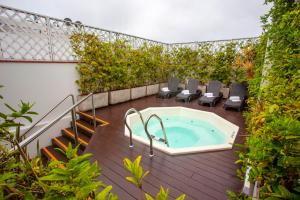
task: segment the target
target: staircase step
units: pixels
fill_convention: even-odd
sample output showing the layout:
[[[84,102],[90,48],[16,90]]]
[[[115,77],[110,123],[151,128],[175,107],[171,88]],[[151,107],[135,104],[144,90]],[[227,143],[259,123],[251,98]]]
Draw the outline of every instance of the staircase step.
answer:
[[[94,128],[93,126],[86,122],[81,120],[76,120],[76,125],[78,130],[84,134],[86,134],[90,137],[95,133]]]
[[[66,156],[58,150],[54,148],[57,148],[54,146],[47,146],[49,147],[45,147],[41,149],[41,151],[42,155],[46,156],[49,160],[57,160],[66,162],[68,160]]]
[[[89,141],[90,138],[86,135],[80,132],[78,132],[78,142],[82,145],[80,146],[86,147],[88,145]],[[73,140],[74,142],[75,140],[75,134],[72,128],[66,128],[62,129],[62,131],[63,135]]]
[[[74,148],[75,146],[75,144],[73,140],[68,138],[69,137],[62,136],[60,136],[52,139],[52,143],[53,145],[58,147],[64,150],[66,150],[70,142]],[[80,155],[84,154],[83,153],[83,150],[79,148],[78,149],[77,154]]]
[[[80,116],[80,119],[89,123],[92,125],[93,123],[93,115],[90,114],[86,112],[77,111],[79,112],[75,112]],[[96,116],[96,118],[95,118],[97,126],[99,125],[100,126],[104,126],[109,124],[110,123],[106,121],[104,120],[103,120]]]

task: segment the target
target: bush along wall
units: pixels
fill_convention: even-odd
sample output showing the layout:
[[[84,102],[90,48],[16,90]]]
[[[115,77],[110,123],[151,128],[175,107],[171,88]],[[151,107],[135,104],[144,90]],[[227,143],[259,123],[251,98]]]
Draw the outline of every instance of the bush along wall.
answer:
[[[105,42],[100,40],[97,36],[87,33],[74,33],[71,37],[71,44],[74,51],[80,62],[77,67],[80,77],[77,83],[82,94],[93,92],[99,92],[130,88],[164,82],[171,76],[176,76],[183,81],[189,78],[196,78],[203,84],[212,79],[220,80],[227,85],[233,81],[245,81],[252,69],[256,54],[255,52],[256,44],[252,42],[229,42],[216,49],[211,44],[207,43],[200,44],[197,49],[193,49],[186,47],[167,49],[161,45],[151,45],[144,44],[138,48],[133,48],[127,41],[118,40],[111,42]]]
[[[236,162],[243,164],[242,170],[238,174],[243,175],[247,166],[251,166],[250,175],[250,181],[259,183],[259,197],[262,199],[300,199],[300,108],[300,97],[299,44],[300,32],[299,28],[300,20],[300,6],[299,1],[275,0],[267,0],[266,3],[272,3],[274,7],[261,19],[264,25],[265,33],[260,42],[258,47],[255,65],[254,78],[250,81],[249,88],[251,97],[248,102],[250,106],[249,112],[245,114],[249,136],[246,141],[244,152],[240,152],[240,159]],[[230,194],[234,199],[243,197]],[[262,53],[267,49],[266,54]]]

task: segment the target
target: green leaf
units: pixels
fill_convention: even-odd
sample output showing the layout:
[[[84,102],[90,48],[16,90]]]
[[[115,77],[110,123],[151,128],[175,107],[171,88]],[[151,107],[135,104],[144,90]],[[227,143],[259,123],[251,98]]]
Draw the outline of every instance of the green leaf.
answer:
[[[180,195],[177,199],[176,197],[176,200],[184,200],[185,198],[185,194]]]
[[[149,195],[150,194],[145,193],[146,200],[154,200],[154,198]]]
[[[126,157],[123,161],[125,168],[130,172],[132,172],[132,162],[127,158]]]
[[[70,178],[67,176],[63,176],[56,174],[51,174],[47,176],[45,176],[40,178],[41,181],[66,181]]]
[[[107,186],[107,187],[103,189],[100,193],[97,194],[96,199],[97,200],[106,200],[108,196],[110,191],[112,190],[112,186]]]
[[[81,187],[80,186],[79,195],[77,195],[81,197],[79,198],[87,198],[92,192],[96,191],[98,187],[102,185],[102,183],[100,182],[91,182],[93,183],[88,183]]]
[[[39,115],[38,114],[37,112],[30,111],[28,112],[26,113],[28,114],[35,115]]]
[[[0,113],[0,117],[3,119],[7,119],[7,115],[1,112]]]
[[[28,116],[20,116],[23,118],[32,123],[32,118]]]
[[[16,110],[9,105],[5,103],[3,104],[9,109],[14,112],[18,112]]]
[[[136,185],[139,186],[139,182],[133,177],[126,177],[126,181],[127,179],[130,183],[131,182]]]
[[[31,192],[27,191],[26,190],[24,197],[25,200],[34,200],[35,198]]]
[[[296,187],[292,189],[300,193],[300,186]]]
[[[264,200],[281,200],[281,198],[273,197],[268,197]]]
[[[167,189],[165,190],[161,185],[160,190],[156,197],[156,200],[167,200],[168,198],[169,193],[169,189]]]
[[[284,186],[279,185],[278,188],[279,191],[282,197],[287,198],[288,198],[292,195],[291,194]]]

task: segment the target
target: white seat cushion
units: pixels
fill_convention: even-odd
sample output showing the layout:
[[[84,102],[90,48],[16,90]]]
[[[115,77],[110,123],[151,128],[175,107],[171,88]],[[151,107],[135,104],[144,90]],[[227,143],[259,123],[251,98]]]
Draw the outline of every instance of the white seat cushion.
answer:
[[[189,90],[184,90],[180,93],[186,94],[184,95],[190,94]]]
[[[230,96],[229,99],[230,100],[234,102],[240,102],[241,100],[239,96]]]
[[[167,88],[169,87],[163,87],[162,89],[161,87],[161,91],[166,92],[171,91]]]
[[[207,97],[214,97],[213,94],[214,93],[204,93],[204,96]]]

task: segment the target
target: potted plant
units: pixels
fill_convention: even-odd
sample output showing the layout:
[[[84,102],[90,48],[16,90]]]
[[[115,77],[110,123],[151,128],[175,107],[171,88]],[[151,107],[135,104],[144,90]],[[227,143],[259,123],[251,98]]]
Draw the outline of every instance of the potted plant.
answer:
[[[115,104],[127,101],[131,100],[130,99],[130,88],[126,89],[123,89],[111,91],[109,93],[109,104]]]
[[[107,92],[102,92],[98,93],[94,93],[93,97],[94,99],[94,106],[95,108],[99,108],[103,107],[108,106],[108,99],[109,93]],[[88,98],[87,100],[81,103],[78,107],[79,110],[82,111],[92,110],[92,98]],[[77,97],[77,101],[79,101],[87,96],[88,95],[78,95]]]
[[[157,80],[156,75],[156,74],[153,75],[156,77],[153,77],[149,76],[148,81],[148,82],[146,90],[146,95],[148,96],[156,94],[159,92],[159,80]]]
[[[115,104],[123,102],[129,101],[131,97],[131,90],[128,84],[128,82],[124,73],[122,77],[121,75],[118,79],[114,79],[111,81],[111,85],[109,93],[109,104]]]
[[[158,92],[160,87],[158,86],[161,84],[157,83],[155,84],[147,85],[146,92],[146,94],[147,96],[157,94]]]
[[[132,99],[137,99],[146,96],[146,88],[144,78],[144,69],[143,68],[139,69],[140,73],[134,74],[133,75],[130,82],[131,88],[130,92],[131,98]]]
[[[222,84],[222,86],[221,90],[220,90],[223,95],[222,97],[224,98],[228,98],[229,97],[229,93],[230,91],[229,87],[224,84]]]
[[[139,86],[141,87],[137,87],[131,88],[130,92],[131,90],[131,99],[136,99],[146,96],[146,87],[148,86]]]
[[[80,79],[76,81],[76,82],[79,87],[79,92],[82,94],[77,96],[78,101],[86,97],[89,93],[93,92],[94,94],[94,104],[95,108],[97,108],[104,107],[108,105],[108,94],[107,90],[103,81],[105,77],[104,74],[102,78],[103,79],[98,79],[97,74],[95,74],[92,70],[88,70],[86,69],[90,69],[90,64],[82,63],[77,67],[77,71],[78,71],[80,75]],[[91,110],[92,108],[92,98],[88,98],[87,100],[81,103],[78,107],[79,111],[84,111]]]

